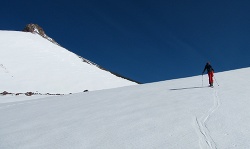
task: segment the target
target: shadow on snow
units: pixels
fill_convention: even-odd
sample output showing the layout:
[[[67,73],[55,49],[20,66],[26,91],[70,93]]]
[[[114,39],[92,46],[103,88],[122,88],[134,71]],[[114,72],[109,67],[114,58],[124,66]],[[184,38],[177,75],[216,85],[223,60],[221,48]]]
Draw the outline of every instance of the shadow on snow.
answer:
[[[208,86],[201,86],[197,87],[191,87],[179,88],[169,89],[171,90],[175,90],[173,91],[178,90],[182,90],[193,89],[206,88]]]

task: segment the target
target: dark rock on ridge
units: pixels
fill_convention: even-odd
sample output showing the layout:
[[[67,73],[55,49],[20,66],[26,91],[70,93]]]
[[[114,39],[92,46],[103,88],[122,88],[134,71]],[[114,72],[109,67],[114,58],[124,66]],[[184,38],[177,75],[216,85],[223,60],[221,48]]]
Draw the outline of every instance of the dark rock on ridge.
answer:
[[[46,35],[43,29],[37,24],[34,24],[30,23],[32,24],[27,24],[23,30],[25,32],[29,32],[38,34],[44,38],[55,44],[60,46],[55,40]]]

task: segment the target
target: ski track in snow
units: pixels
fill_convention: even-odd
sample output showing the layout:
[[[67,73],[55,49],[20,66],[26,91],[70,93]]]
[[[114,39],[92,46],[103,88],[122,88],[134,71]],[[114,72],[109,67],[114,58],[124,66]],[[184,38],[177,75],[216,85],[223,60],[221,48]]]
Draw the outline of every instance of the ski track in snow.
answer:
[[[208,112],[201,117],[199,118],[195,117],[196,130],[198,134],[199,140],[199,142],[200,148],[213,149],[217,149],[216,143],[215,142],[210,134],[209,128],[208,128],[206,123],[212,115],[220,106],[221,105],[220,100],[218,96],[218,92],[215,88],[213,92],[213,97],[214,103],[212,107],[210,108]]]

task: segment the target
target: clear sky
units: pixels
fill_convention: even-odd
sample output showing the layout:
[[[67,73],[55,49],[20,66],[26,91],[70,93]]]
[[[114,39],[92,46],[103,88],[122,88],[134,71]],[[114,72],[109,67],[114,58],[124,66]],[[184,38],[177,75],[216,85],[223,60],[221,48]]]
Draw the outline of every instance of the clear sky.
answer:
[[[0,11],[1,21],[0,26],[0,30],[22,30],[26,24],[33,23],[40,25],[45,31],[47,35],[56,40],[60,45],[73,52],[96,63],[109,70],[143,83],[153,82],[197,75],[201,74],[206,62],[210,61],[216,72],[246,67],[250,67],[250,1],[246,0],[211,0],[207,1],[199,0],[94,0],[79,0],[75,1],[57,0],[24,0],[26,1],[15,0],[9,1],[1,0]]]

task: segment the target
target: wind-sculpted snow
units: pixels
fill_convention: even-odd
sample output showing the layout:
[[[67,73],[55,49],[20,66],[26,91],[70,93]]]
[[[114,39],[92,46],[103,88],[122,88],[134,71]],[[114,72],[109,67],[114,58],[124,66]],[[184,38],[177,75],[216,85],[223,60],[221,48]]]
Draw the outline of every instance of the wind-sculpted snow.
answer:
[[[95,148],[110,149],[124,148],[137,149],[165,148],[174,149],[220,149],[231,148],[235,149],[250,148],[250,107],[249,79],[250,69],[249,68],[219,73],[214,74],[220,86],[216,84],[214,88],[206,87],[207,77],[204,76],[204,86],[202,86],[202,80],[201,76],[166,81],[148,84],[124,87],[113,89],[99,91],[95,91],[62,96],[49,97],[41,99],[37,99],[15,102],[13,98],[8,99],[13,102],[0,103],[0,148],[6,149],[43,148],[49,149],[60,148],[78,148],[91,149]]]

